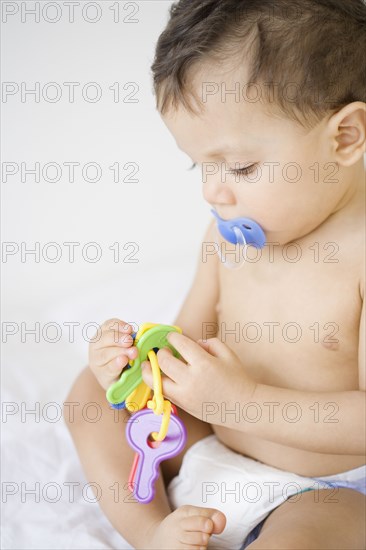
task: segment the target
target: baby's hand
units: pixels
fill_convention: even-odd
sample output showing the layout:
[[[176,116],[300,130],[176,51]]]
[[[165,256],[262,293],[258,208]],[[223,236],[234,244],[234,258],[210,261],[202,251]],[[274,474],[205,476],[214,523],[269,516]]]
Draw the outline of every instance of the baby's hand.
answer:
[[[101,327],[101,335],[99,339],[95,336],[89,346],[89,365],[101,386],[106,390],[119,378],[122,370],[128,363],[131,359],[136,359],[138,355],[137,347],[132,345],[133,341],[131,334],[133,330],[132,326],[121,320],[117,319],[108,319]]]
[[[193,416],[208,423],[225,425],[226,420],[220,421],[217,414],[207,419],[206,404],[216,404],[219,411],[219,404],[225,401],[228,406],[239,401],[243,403],[251,402],[258,384],[254,378],[246,371],[245,366],[231,348],[218,338],[210,338],[205,341],[201,340],[197,342],[186,336],[177,332],[170,332],[167,336],[167,340],[179,353],[182,359],[175,357],[169,347],[160,348],[157,354],[158,362],[162,372],[162,392],[165,398],[170,400]],[[151,388],[155,387],[150,361],[146,360],[141,363],[143,381]]]

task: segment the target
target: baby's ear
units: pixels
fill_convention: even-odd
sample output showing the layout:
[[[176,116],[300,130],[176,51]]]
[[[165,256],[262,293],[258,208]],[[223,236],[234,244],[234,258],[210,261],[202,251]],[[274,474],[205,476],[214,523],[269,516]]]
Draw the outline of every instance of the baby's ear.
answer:
[[[328,123],[334,159],[342,166],[348,167],[353,165],[362,157],[366,150],[366,103],[359,101],[348,104],[330,118]]]

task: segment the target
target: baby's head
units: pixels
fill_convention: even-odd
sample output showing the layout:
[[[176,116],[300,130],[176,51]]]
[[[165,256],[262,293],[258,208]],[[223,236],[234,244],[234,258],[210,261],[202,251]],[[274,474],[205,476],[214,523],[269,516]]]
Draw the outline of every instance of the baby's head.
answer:
[[[169,23],[158,41],[152,70],[158,109],[181,150],[188,154],[194,163],[202,166],[203,192],[205,198],[224,219],[244,216],[257,221],[265,231],[268,241],[284,244],[310,232],[348,201],[363,174],[363,154],[365,150],[366,88],[366,6],[363,0],[181,0],[171,6]]]

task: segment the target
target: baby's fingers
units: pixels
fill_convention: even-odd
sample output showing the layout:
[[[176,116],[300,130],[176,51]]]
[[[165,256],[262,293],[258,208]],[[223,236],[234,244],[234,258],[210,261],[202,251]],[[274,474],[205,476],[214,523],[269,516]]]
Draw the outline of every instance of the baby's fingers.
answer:
[[[115,346],[128,347],[132,346],[134,341],[131,335],[126,333],[118,333],[115,331],[110,330],[105,332],[101,340],[101,347],[110,346]]]
[[[136,348],[124,349],[122,353],[120,348],[116,347],[110,347],[99,350],[98,364],[97,368],[93,369],[98,380],[104,389],[108,389],[110,385],[118,379],[123,369],[131,359],[136,359],[138,354]]]
[[[108,363],[102,367],[98,367],[98,371],[94,371],[97,379],[101,386],[106,390],[115,382],[119,379],[122,370],[124,366],[126,366],[128,362],[128,358],[123,356],[117,356]]]

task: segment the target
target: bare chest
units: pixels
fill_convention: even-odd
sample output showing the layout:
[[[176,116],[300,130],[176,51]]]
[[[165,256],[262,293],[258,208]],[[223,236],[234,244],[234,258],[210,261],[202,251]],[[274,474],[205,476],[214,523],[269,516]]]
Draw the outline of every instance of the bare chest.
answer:
[[[265,247],[258,259],[255,249],[250,256],[254,260],[248,262],[239,270],[231,271],[220,265],[220,298],[218,306],[218,337],[235,351],[252,377],[259,382],[276,386],[305,390],[330,391],[358,389],[358,369],[357,360],[359,333],[359,322],[362,303],[359,288],[359,262],[337,242],[325,240],[317,241],[304,239],[298,243],[282,247]]]

